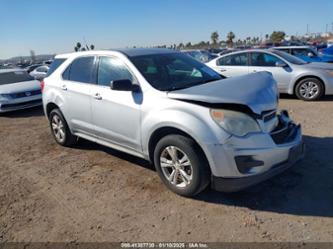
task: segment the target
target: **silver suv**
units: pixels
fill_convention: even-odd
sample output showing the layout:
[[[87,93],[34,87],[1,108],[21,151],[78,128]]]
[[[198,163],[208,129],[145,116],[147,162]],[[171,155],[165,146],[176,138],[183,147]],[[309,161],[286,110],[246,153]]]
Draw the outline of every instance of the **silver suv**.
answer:
[[[90,51],[56,56],[51,72],[42,84],[44,109],[50,124],[52,133],[57,143],[64,146],[72,146],[80,137],[149,160],[154,164],[159,175],[167,187],[180,195],[191,196],[198,194],[210,184],[215,189],[228,192],[237,191],[266,179],[284,170],[300,159],[303,154],[303,144],[300,126],[293,123],[286,111],[278,112],[278,93],[276,83],[270,73],[264,72],[227,79],[205,65],[186,55],[175,51],[164,49],[126,49],[110,51]]]

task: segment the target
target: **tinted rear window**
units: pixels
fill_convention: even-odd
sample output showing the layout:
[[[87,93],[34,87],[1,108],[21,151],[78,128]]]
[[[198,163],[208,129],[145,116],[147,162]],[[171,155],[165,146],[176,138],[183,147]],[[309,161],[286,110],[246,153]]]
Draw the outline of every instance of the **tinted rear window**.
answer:
[[[70,66],[69,73],[69,80],[79,82],[88,83],[92,83],[93,81],[92,76],[95,58],[96,57],[80,57],[82,58],[75,59]]]
[[[66,59],[55,59],[51,64],[47,74],[46,77],[47,77],[53,73]]]
[[[35,79],[26,72],[24,71],[16,71],[12,72],[0,73],[0,85],[15,83],[19,82],[30,81]]]

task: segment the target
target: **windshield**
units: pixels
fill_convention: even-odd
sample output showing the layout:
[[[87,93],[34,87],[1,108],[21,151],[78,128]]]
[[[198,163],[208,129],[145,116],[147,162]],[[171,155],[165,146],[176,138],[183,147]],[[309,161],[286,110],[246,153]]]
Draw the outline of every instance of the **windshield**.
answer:
[[[274,50],[272,52],[277,55],[281,57],[289,62],[293,64],[300,65],[306,64],[308,63],[303,60],[299,58],[282,51]]]
[[[169,91],[186,88],[205,83],[222,79],[223,77],[210,68],[190,57],[181,53],[172,53],[168,54],[161,54],[138,56],[129,58],[149,83],[155,88],[162,91]]]

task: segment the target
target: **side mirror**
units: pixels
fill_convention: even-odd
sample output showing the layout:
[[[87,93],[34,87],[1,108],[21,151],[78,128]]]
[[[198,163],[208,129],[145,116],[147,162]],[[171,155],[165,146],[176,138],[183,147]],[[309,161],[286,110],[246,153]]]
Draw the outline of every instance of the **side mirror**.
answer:
[[[307,57],[314,57],[314,54],[311,52],[310,51],[307,55],[309,56]]]
[[[110,86],[110,87],[112,90],[121,91],[135,91],[139,89],[139,86],[132,83],[132,81],[128,79],[123,79],[125,80],[119,80],[111,81]]]
[[[285,62],[279,61],[278,60],[275,64],[276,67],[284,67],[288,66]]]

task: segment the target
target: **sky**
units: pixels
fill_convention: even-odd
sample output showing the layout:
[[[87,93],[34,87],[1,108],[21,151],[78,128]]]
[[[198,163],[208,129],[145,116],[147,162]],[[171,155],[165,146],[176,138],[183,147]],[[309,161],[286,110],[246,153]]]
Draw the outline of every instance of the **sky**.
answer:
[[[28,0],[0,0],[0,60],[15,56],[29,55],[31,49],[37,54],[61,53],[73,51],[77,41],[89,44],[94,44],[96,49],[102,49],[141,46],[147,46],[190,42],[195,43],[203,40],[208,41],[212,32],[218,31],[221,39],[225,39],[227,33],[232,30],[236,35],[236,39],[243,39],[249,36],[263,37],[275,30],[281,30],[291,35],[302,34],[306,33],[308,23],[310,32],[325,32],[327,23],[331,31],[333,20],[333,0],[224,0]]]

